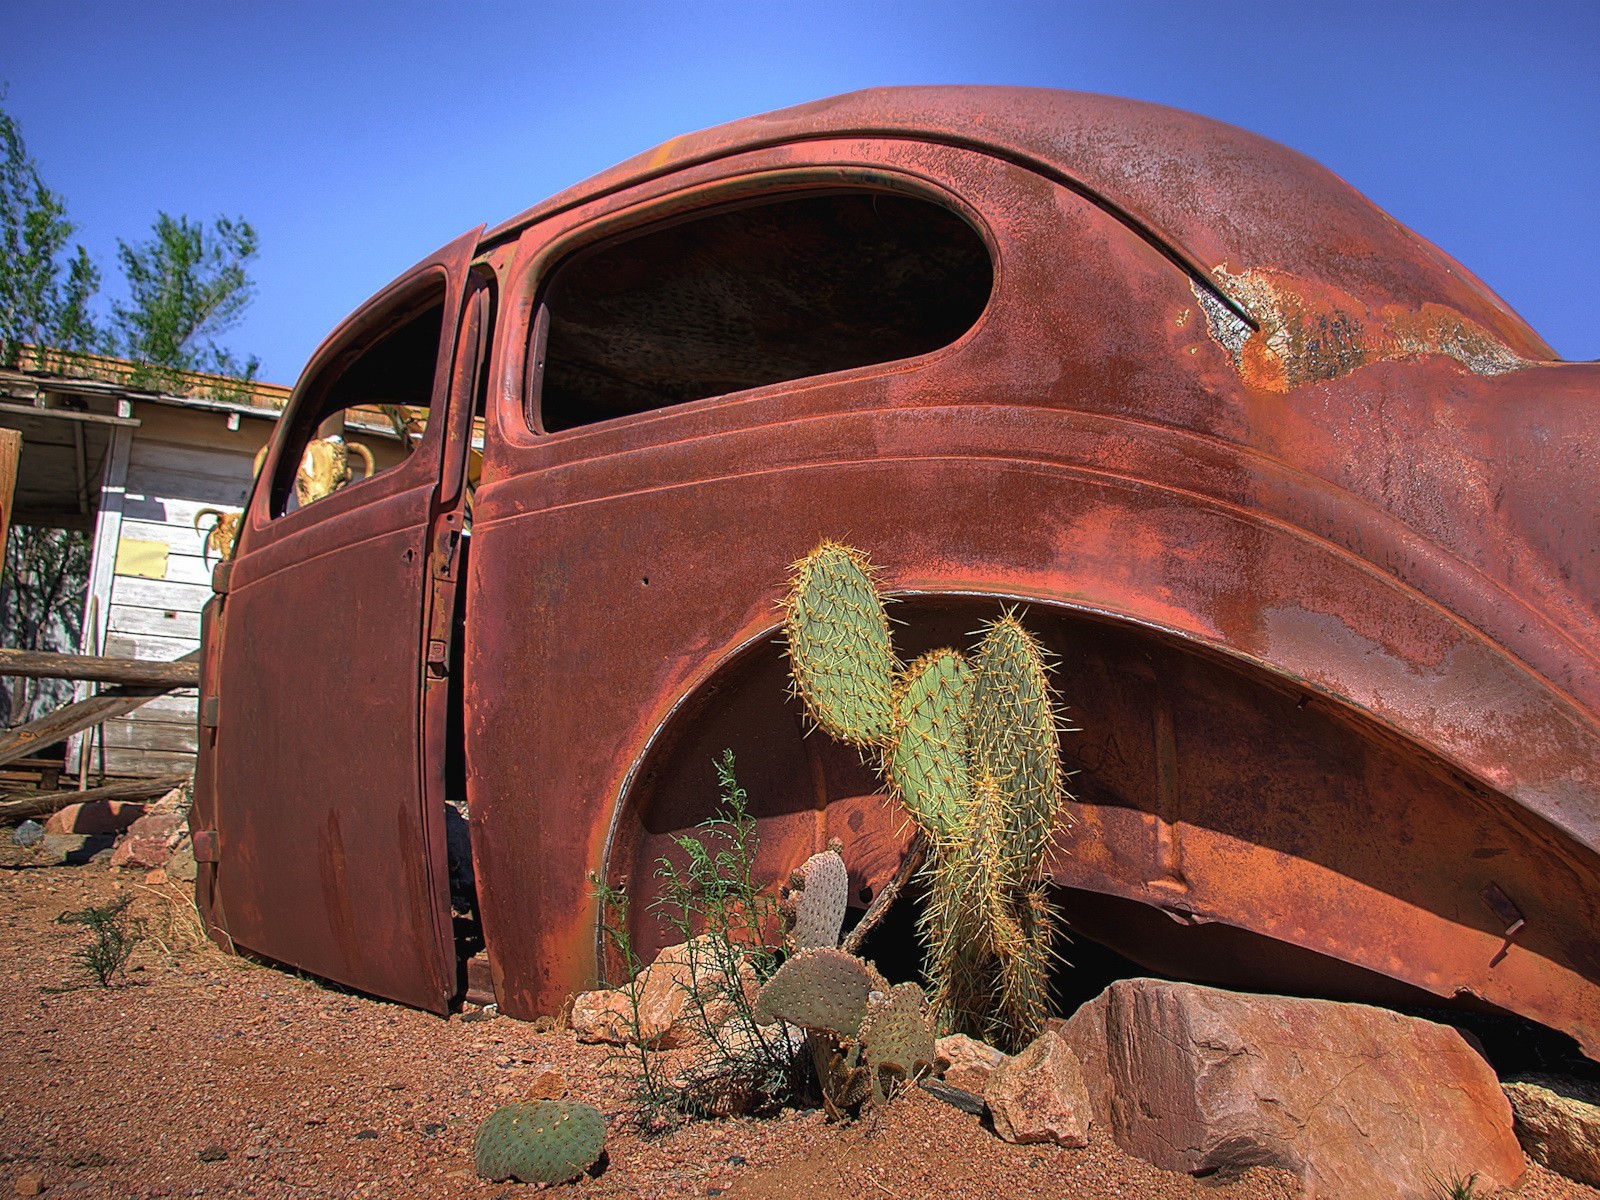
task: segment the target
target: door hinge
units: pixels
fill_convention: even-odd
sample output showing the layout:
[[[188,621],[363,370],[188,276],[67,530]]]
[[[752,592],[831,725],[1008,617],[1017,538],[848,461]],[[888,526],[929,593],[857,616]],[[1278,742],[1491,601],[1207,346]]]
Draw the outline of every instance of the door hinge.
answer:
[[[220,849],[218,831],[214,829],[193,831],[191,838],[192,849],[196,863],[216,863],[220,861],[219,853]]]
[[[206,729],[217,729],[220,704],[220,698],[216,696],[207,696],[202,699],[199,710],[199,727]]]
[[[212,591],[218,595],[224,595],[228,593],[232,567],[232,563],[226,560],[217,563],[212,572]]]

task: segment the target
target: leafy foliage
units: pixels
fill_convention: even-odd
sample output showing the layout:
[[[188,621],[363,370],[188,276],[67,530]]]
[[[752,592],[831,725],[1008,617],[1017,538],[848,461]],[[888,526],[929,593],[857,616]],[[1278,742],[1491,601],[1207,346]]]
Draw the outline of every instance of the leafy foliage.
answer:
[[[4,570],[0,574],[0,644],[19,649],[70,651],[77,649],[80,640],[84,592],[87,587],[90,555],[88,535],[82,531],[32,526],[12,526],[5,549]],[[17,723],[35,717],[65,701],[73,691],[68,681],[15,679],[6,681],[7,691],[0,691],[0,724]]]
[[[113,322],[123,354],[143,367],[134,381],[155,386],[170,385],[179,371],[202,371],[248,380],[254,378],[260,363],[254,356],[242,364],[215,339],[237,325],[255,292],[246,268],[259,252],[256,230],[242,218],[218,217],[211,226],[161,212],[152,226],[152,238],[132,245],[119,239],[118,257],[129,287],[130,304],[112,303]]]
[[[761,1110],[784,1102],[795,1091],[795,1039],[785,1025],[759,1024],[755,1012],[755,988],[777,971],[778,950],[767,939],[780,925],[779,900],[762,890],[753,873],[758,841],[746,791],[737,783],[734,753],[726,750],[716,765],[720,799],[719,812],[700,823],[694,833],[675,838],[684,864],[663,857],[656,868],[662,891],[650,910],[687,947],[687,1019],[703,1054],[698,1065],[669,1080],[664,1076],[657,1052],[639,1043],[640,963],[628,933],[629,897],[598,878],[590,880],[603,907],[605,935],[630,981],[621,988],[631,998],[633,1039],[626,1051],[632,1059],[639,1128],[647,1134],[666,1132],[687,1116],[710,1116]]]
[[[123,973],[132,954],[144,937],[144,922],[131,916],[127,911],[132,901],[131,894],[125,894],[110,903],[63,914],[57,918],[58,923],[84,925],[91,935],[91,941],[75,952],[75,957],[102,987],[109,987]]]
[[[67,244],[75,227],[66,217],[65,200],[44,185],[33,160],[28,156],[18,126],[10,116],[0,110],[0,366],[17,366],[23,343],[81,352],[101,349],[104,339],[89,313],[89,302],[99,287],[100,276],[82,244],[67,256]]]

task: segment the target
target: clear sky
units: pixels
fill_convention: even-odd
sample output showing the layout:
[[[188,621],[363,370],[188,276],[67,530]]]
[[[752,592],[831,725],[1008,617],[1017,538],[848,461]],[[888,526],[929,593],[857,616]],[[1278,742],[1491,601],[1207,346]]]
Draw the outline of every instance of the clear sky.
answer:
[[[0,79],[32,153],[115,290],[116,240],[144,237],[156,212],[245,215],[260,231],[259,294],[244,324],[224,340],[234,352],[260,356],[265,379],[291,383],[320,338],[348,311],[426,253],[480,222],[496,223],[566,186],[677,133],[859,87],[911,83],[1005,83],[1096,91],[1156,101],[1220,118],[1286,143],[1322,162],[1487,281],[1567,359],[1600,358],[1600,0],[1291,3],[996,0],[977,2],[620,0],[505,2],[139,0],[0,0]]]

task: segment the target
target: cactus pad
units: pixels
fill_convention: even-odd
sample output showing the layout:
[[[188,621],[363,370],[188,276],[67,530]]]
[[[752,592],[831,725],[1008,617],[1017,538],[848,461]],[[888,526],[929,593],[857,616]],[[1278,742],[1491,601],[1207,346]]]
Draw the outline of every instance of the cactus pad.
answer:
[[[848,900],[848,872],[839,852],[830,849],[810,857],[797,871],[800,881],[791,898],[794,920],[792,940],[795,949],[835,948],[838,944]]]
[[[875,1071],[876,1090],[880,1096],[886,1095],[894,1081],[909,1079],[919,1071],[931,1067],[935,1057],[934,1035],[928,1016],[926,999],[920,987],[914,983],[902,983],[890,989],[886,996],[871,999],[859,1033],[864,1052]]]
[[[1062,799],[1057,720],[1048,689],[1042,649],[1012,612],[987,625],[975,654],[970,709],[970,754],[973,774],[990,776],[1000,788],[1007,814],[1002,838],[1005,856],[1020,877],[1029,877],[1039,870],[1059,816]]]
[[[870,964],[845,952],[825,948],[803,951],[786,961],[760,991],[755,1012],[759,1019],[778,1019],[809,1029],[829,1030],[845,1038],[857,1037],[871,991],[888,991],[888,985]]]
[[[598,1161],[603,1151],[606,1129],[602,1115],[589,1104],[542,1101],[510,1104],[493,1111],[480,1125],[474,1141],[475,1168],[480,1177],[495,1181],[514,1178],[525,1183],[559,1184],[576,1178]]]
[[[813,718],[830,736],[857,747],[888,744],[894,729],[894,681],[900,668],[891,646],[889,627],[882,602],[871,579],[871,568],[861,551],[826,540],[794,566],[795,576],[785,604],[785,631],[796,689]]]
[[[971,784],[968,766],[968,717],[971,671],[964,657],[954,650],[940,649],[923,656],[910,666],[896,698],[897,738],[887,757],[887,772],[895,792],[919,826],[932,840],[943,841],[958,836],[966,823],[971,805]]]

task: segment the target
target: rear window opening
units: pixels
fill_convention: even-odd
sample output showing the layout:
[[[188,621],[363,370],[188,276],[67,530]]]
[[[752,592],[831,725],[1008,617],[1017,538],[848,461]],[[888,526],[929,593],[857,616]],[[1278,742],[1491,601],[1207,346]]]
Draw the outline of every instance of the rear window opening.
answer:
[[[864,190],[805,195],[723,210],[664,225],[578,253],[557,268],[545,292],[537,336],[545,339],[535,382],[540,425],[550,432],[741,390],[926,354],[956,340],[977,321],[991,294],[993,271],[987,246],[974,228],[952,210],[931,201]]]

